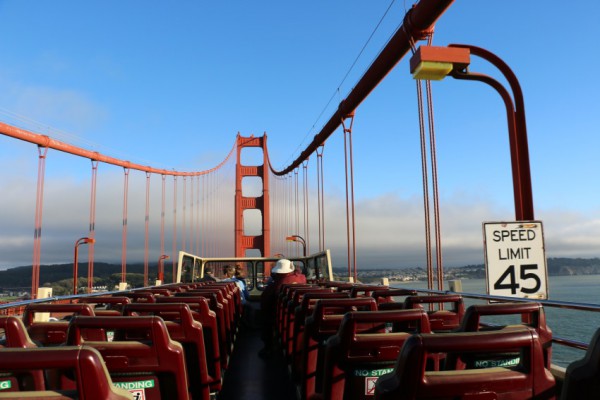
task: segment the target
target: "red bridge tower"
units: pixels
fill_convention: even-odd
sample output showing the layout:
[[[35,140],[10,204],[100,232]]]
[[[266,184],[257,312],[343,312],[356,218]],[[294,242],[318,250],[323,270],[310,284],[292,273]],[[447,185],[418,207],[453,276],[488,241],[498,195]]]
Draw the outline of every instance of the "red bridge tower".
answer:
[[[268,162],[266,142],[267,136],[257,137],[243,137],[238,134],[237,143],[236,180],[235,205],[235,257],[245,257],[247,249],[258,249],[263,257],[270,255],[270,230],[269,207],[269,197]],[[262,230],[262,234],[257,236],[250,236],[244,235],[244,210],[255,209],[259,210],[261,214]],[[258,147],[262,148],[263,154],[263,164],[256,166],[245,166],[241,164],[240,156],[242,149],[247,147]],[[242,194],[242,181],[244,177],[258,177],[262,178],[263,195],[258,197],[244,197]]]

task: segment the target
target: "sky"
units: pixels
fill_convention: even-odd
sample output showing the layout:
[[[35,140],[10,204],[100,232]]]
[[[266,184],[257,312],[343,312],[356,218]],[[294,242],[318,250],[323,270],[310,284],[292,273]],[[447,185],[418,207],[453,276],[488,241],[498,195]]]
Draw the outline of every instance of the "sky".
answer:
[[[59,1],[0,0],[0,120],[94,151],[158,168],[192,171],[210,169],[222,161],[231,148],[238,132],[243,136],[267,134],[270,160],[277,170],[286,167],[315,136],[400,24],[412,1],[335,0],[302,2],[260,1],[199,2],[195,1]],[[535,218],[544,222],[547,257],[600,257],[600,218],[597,152],[600,145],[599,82],[595,75],[600,64],[600,3],[594,1],[457,0],[437,22],[432,44],[466,43],[485,48],[500,56],[514,71],[523,89],[528,129]],[[425,252],[418,114],[415,85],[406,56],[356,111],[353,130],[358,268],[425,266]],[[483,264],[482,222],[515,220],[505,111],[497,94],[484,84],[447,79],[432,84],[440,197],[441,245],[445,265]],[[47,159],[41,263],[72,262],[73,242],[86,234],[89,215],[90,161],[50,151]],[[31,264],[37,171],[37,147],[0,135],[0,268]],[[339,129],[325,145],[326,245],[333,250],[335,266],[345,266],[345,198],[343,138]],[[123,181],[122,169],[99,167],[99,211],[96,261],[119,262]],[[128,260],[142,260],[144,174],[132,174]],[[489,74],[502,81],[497,71],[484,61],[473,56],[470,70]],[[158,259],[156,207],[152,219],[151,260]],[[159,180],[152,178],[152,205],[160,201]],[[314,223],[310,242],[317,243]],[[314,173],[314,156],[308,167]]]

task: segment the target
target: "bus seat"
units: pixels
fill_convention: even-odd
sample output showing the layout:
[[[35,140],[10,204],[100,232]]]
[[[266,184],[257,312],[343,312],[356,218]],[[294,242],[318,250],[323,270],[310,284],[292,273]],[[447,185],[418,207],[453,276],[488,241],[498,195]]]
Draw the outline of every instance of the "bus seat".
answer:
[[[1,349],[0,354],[0,371],[13,373],[28,371],[32,369],[47,370],[59,370],[63,373],[69,373],[73,376],[76,383],[76,390],[64,390],[49,388],[42,383],[39,388],[28,390],[9,391],[1,390],[0,399],[38,399],[42,400],[73,399],[100,400],[118,400],[133,399],[132,395],[127,391],[114,386],[98,351],[92,348],[79,346],[77,347],[68,347],[13,349]]]
[[[23,322],[29,334],[30,338],[41,346],[57,346],[65,343],[67,338],[67,332],[69,324],[69,319],[76,315],[93,316],[95,315],[92,307],[88,304],[64,304],[39,303],[35,304],[29,304],[25,309],[23,316]],[[66,319],[64,320],[45,322],[35,322],[35,313],[50,313],[54,316]],[[101,336],[103,331],[97,331]]]
[[[426,296],[410,296],[405,299],[405,308],[407,309],[423,307],[424,304],[451,304],[452,308],[448,310],[440,308],[432,311],[428,311],[431,329],[435,332],[448,332],[457,329],[459,326],[465,311],[463,299],[461,295],[428,295]]]
[[[376,290],[371,293],[371,297],[375,298],[378,304],[386,303],[391,302],[397,302],[393,297],[397,297],[404,296],[402,297],[411,296],[417,296],[417,290],[407,289],[393,289],[389,288],[385,289]]]
[[[515,327],[521,325],[509,325],[495,326],[483,325],[481,322],[481,316],[521,315],[521,323],[536,330],[543,348],[546,368],[550,369],[551,365],[552,339],[552,332],[546,324],[545,312],[541,304],[533,302],[529,303],[521,302],[523,303],[500,303],[480,305],[471,305],[466,311],[458,331],[471,332],[482,330],[490,330]]]
[[[184,356],[184,351],[181,345],[170,338],[164,319],[154,316],[120,317],[88,317],[76,316],[70,322],[67,341],[67,345],[85,345],[96,348],[100,352],[113,381],[117,386],[134,387],[143,386],[145,398],[149,400],[158,399],[174,399],[189,400],[187,373]],[[110,329],[115,331],[115,339],[111,342],[85,340],[81,333],[85,330],[98,328]],[[126,331],[131,330],[136,334],[145,329],[148,333],[148,340],[140,341],[131,341],[119,340],[127,337]]]
[[[382,285],[372,285],[360,284],[356,284],[350,288],[350,297],[372,297],[371,294],[375,291],[388,289],[388,286]]]
[[[374,393],[374,385],[379,376],[391,371],[397,359],[401,348],[406,339],[413,333],[431,333],[427,314],[424,310],[412,309],[410,310],[349,312],[344,315],[338,333],[327,340],[325,352],[321,398],[332,400],[344,400],[371,399]]]
[[[122,305],[131,303],[131,299],[127,297],[123,296],[95,296],[93,297],[84,297],[79,299],[79,303],[91,304],[95,304],[94,313],[97,316],[118,316],[122,315]],[[98,308],[98,305],[105,305],[105,308]]]
[[[205,350],[207,363],[208,373],[212,380],[210,384],[210,388],[211,392],[217,392],[221,390],[222,384],[222,369],[220,347],[219,330],[217,317],[214,311],[210,310],[208,298],[200,297],[163,297],[157,299],[159,303],[182,303],[186,304],[190,307],[194,319],[202,324],[205,343]],[[225,360],[228,355],[225,354]]]
[[[585,355],[583,359],[571,363],[567,368],[561,395],[561,400],[573,400],[589,398],[596,396],[600,393],[600,327],[595,333],[591,340]]]
[[[375,400],[465,399],[509,399],[513,400],[538,399],[555,399],[555,381],[550,371],[545,368],[544,357],[538,334],[532,329],[524,327],[519,329],[499,331],[438,334],[419,334],[411,336],[405,343],[392,372],[379,378],[375,385]],[[479,369],[432,371],[425,370],[427,356],[431,353],[487,354],[512,352],[516,350],[520,352],[520,362],[516,365],[488,364]]]
[[[307,317],[305,321],[305,329],[303,337],[303,342],[302,365],[300,369],[300,387],[301,399],[307,399],[315,393],[320,391],[320,383],[321,379],[320,372],[323,368],[325,343],[326,340],[337,332],[343,316],[346,312],[355,311],[377,311],[377,305],[374,299],[369,297],[362,297],[364,298],[320,299],[315,303],[312,315]]]
[[[205,343],[202,325],[194,319],[189,305],[181,303],[148,303],[146,304],[138,303],[136,304],[129,304],[124,307],[123,312],[123,316],[132,316],[137,313],[145,315],[155,315],[164,319],[171,339],[177,341],[183,346],[185,354],[185,358],[191,395],[193,399],[209,399],[210,395],[210,383],[214,382],[214,377],[210,377],[208,373],[206,352],[205,351]]]

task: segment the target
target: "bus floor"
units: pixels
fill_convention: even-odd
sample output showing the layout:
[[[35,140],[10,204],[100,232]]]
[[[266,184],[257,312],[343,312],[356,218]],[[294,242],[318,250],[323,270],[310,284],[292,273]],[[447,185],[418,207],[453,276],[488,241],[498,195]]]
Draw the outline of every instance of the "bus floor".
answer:
[[[267,359],[259,358],[258,353],[263,345],[261,338],[261,329],[257,327],[250,327],[241,325],[238,331],[234,349],[230,358],[229,366],[225,374],[222,388],[217,400],[292,400],[296,398],[296,390],[288,374],[288,370],[283,356],[280,352]],[[256,308],[260,306],[256,303],[250,303],[254,315],[258,315]]]

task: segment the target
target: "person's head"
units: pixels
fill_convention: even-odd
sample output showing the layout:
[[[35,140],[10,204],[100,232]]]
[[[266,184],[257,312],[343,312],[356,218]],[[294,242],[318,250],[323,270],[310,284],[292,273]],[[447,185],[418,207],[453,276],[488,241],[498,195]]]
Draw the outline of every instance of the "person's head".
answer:
[[[236,265],[235,268],[235,277],[240,278],[244,277],[243,276],[243,274],[242,267],[240,265]]]
[[[223,266],[223,273],[226,278],[229,278],[234,277],[235,273],[235,267],[234,267],[230,265],[227,265]]]
[[[273,275],[278,274],[286,274],[294,272],[295,268],[293,262],[289,260],[285,259],[282,259],[278,260],[275,266],[271,271],[272,276]]]
[[[212,267],[208,266],[207,265],[204,269],[204,274],[207,275],[211,276],[213,275],[213,271]]]

